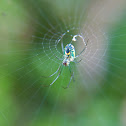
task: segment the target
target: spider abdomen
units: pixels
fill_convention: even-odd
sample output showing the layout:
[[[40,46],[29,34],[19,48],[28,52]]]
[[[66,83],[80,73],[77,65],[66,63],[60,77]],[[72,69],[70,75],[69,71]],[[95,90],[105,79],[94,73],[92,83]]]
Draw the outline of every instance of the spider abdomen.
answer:
[[[74,60],[75,56],[75,49],[73,45],[71,44],[67,44],[64,50],[64,55],[68,58],[73,58]]]
[[[63,65],[68,66],[69,66],[70,62],[73,61],[74,61],[75,55],[75,49],[73,45],[71,44],[67,44],[64,50],[64,56]]]

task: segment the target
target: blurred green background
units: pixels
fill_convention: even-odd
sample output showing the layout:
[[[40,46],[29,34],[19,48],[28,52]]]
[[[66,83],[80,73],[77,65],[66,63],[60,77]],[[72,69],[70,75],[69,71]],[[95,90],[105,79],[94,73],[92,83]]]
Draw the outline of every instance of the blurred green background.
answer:
[[[121,11],[121,15],[118,20],[109,24],[111,26],[108,31],[107,29],[108,45],[106,60],[103,61],[108,65],[103,69],[106,73],[98,78],[102,77],[100,84],[94,89],[87,89],[83,87],[84,80],[81,80],[77,64],[72,64],[72,69],[75,73],[75,83],[71,82],[71,87],[65,90],[62,86],[67,86],[70,79],[70,73],[68,68],[64,67],[61,75],[55,83],[50,87],[44,87],[41,85],[48,85],[57,77],[45,78],[41,76],[48,76],[57,70],[58,66],[63,62],[55,58],[54,53],[57,55],[56,48],[54,46],[56,42],[52,40],[58,40],[66,30],[66,26],[69,29],[75,27],[81,28],[81,25],[85,24],[86,18],[90,17],[90,13],[87,12],[94,7],[95,1],[91,0],[90,1],[84,0],[74,1],[76,0],[63,0],[65,1],[57,0],[36,0],[38,1],[30,0],[2,0],[0,3],[0,126],[66,126],[64,125],[73,126],[83,126],[81,125],[90,126],[126,126],[125,119],[125,109],[126,71],[126,46],[125,42],[126,38],[126,19],[125,8]],[[65,39],[64,45],[71,39],[69,34],[76,34],[80,30],[76,29],[71,31]],[[57,48],[62,53],[60,44],[58,43]],[[94,14],[98,11],[94,9]],[[101,4],[101,8],[105,5]],[[77,48],[80,45],[76,44]],[[58,55],[60,57],[63,55],[59,54]]]

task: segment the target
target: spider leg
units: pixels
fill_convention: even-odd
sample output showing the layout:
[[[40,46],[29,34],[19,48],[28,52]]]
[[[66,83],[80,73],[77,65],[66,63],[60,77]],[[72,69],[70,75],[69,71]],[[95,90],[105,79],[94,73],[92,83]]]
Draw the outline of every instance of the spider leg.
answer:
[[[60,69],[61,65],[60,65],[58,69],[55,71],[57,72],[55,72],[49,76],[45,77],[47,76],[41,76],[47,78],[51,77],[57,73]]]
[[[71,66],[69,66],[69,70],[72,77],[73,74],[73,81],[75,81],[74,76],[74,72],[71,71]]]
[[[62,69],[61,69],[58,75],[53,82],[49,85],[44,85],[44,87],[48,87],[54,84],[54,83],[59,77],[62,71]],[[61,65],[59,68],[60,69]],[[57,71],[55,72],[57,72],[60,70]]]
[[[78,63],[82,61],[82,59],[78,61],[76,62],[77,61],[73,61],[74,63]]]
[[[71,82],[72,78],[74,82],[75,81],[74,76],[74,72],[71,71],[71,67],[69,65],[70,74],[71,72],[71,77],[68,85],[66,86],[68,87],[62,87],[65,89],[69,88],[69,86]]]
[[[63,40],[61,40],[61,46],[63,54],[64,54],[64,49],[63,44]],[[60,59],[54,54],[54,55],[58,60],[62,60],[64,59]],[[64,36],[63,34],[62,38]]]
[[[68,85],[66,86],[68,87],[62,87],[65,89],[69,88],[69,86],[71,82],[72,78],[74,81],[74,71],[73,74],[72,74]]]
[[[63,54],[64,52],[63,41],[62,39],[61,44]]]
[[[53,82],[48,86],[50,86],[58,79],[61,73],[61,70],[60,72]]]
[[[54,54],[53,55],[59,60],[64,60],[59,58]]]
[[[59,60],[64,60],[59,58],[55,55],[55,53],[52,54]]]
[[[85,45],[84,49],[79,53],[81,54],[78,54],[75,58],[79,57],[85,50],[87,48],[87,44],[89,40],[88,38],[86,45],[85,43]]]

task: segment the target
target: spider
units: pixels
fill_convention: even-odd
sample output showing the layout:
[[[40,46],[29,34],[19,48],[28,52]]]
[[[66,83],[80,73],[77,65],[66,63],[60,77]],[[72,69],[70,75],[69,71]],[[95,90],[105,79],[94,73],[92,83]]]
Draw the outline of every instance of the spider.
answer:
[[[54,75],[58,72],[59,72],[58,76],[56,77],[50,85],[46,86],[47,87],[53,85],[57,79],[58,79],[61,74],[63,66],[65,66],[69,67],[69,70],[71,75],[69,83],[67,86],[68,87],[62,87],[65,88],[65,89],[69,87],[69,85],[70,85],[72,78],[74,82],[74,73],[75,72],[71,71],[70,66],[70,62],[78,63],[81,62],[82,59],[78,61],[79,62],[74,61],[74,59],[80,56],[84,51],[87,47],[88,39],[86,44],[86,42],[84,42],[85,44],[85,46],[81,52],[76,56],[75,55],[75,50],[74,46],[70,43],[65,46],[65,49],[63,46],[63,42],[61,42],[61,45],[64,59],[63,57],[63,59],[59,59],[56,55],[55,57],[59,60],[62,60],[62,63],[56,71],[57,72],[55,72],[51,75],[47,77],[52,77]]]

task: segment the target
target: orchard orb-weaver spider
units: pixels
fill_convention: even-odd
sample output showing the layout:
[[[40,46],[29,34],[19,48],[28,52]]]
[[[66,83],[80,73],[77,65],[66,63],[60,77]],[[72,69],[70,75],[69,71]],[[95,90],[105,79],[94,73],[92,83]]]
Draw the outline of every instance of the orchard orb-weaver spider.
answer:
[[[87,47],[88,39],[86,44],[83,39],[83,41],[85,45],[85,46],[81,52],[76,56],[75,55],[75,49],[73,45],[71,44],[72,42],[71,43],[66,45],[64,49],[63,44],[63,42],[61,42],[61,45],[64,59],[63,57],[63,59],[59,59],[56,55],[55,57],[59,60],[62,60],[62,63],[57,70],[57,71],[52,74],[53,75],[51,75],[47,77],[52,77],[54,75],[59,71],[59,74],[58,75],[49,86],[53,85],[56,80],[58,79],[61,74],[63,66],[68,66],[70,71],[71,77],[69,83],[66,88],[68,88],[70,84],[72,79],[74,80],[74,73],[75,72],[71,71],[70,66],[70,62],[78,63],[81,62],[82,59],[77,62],[73,60],[78,57],[84,52]],[[46,87],[48,87],[47,85]]]

